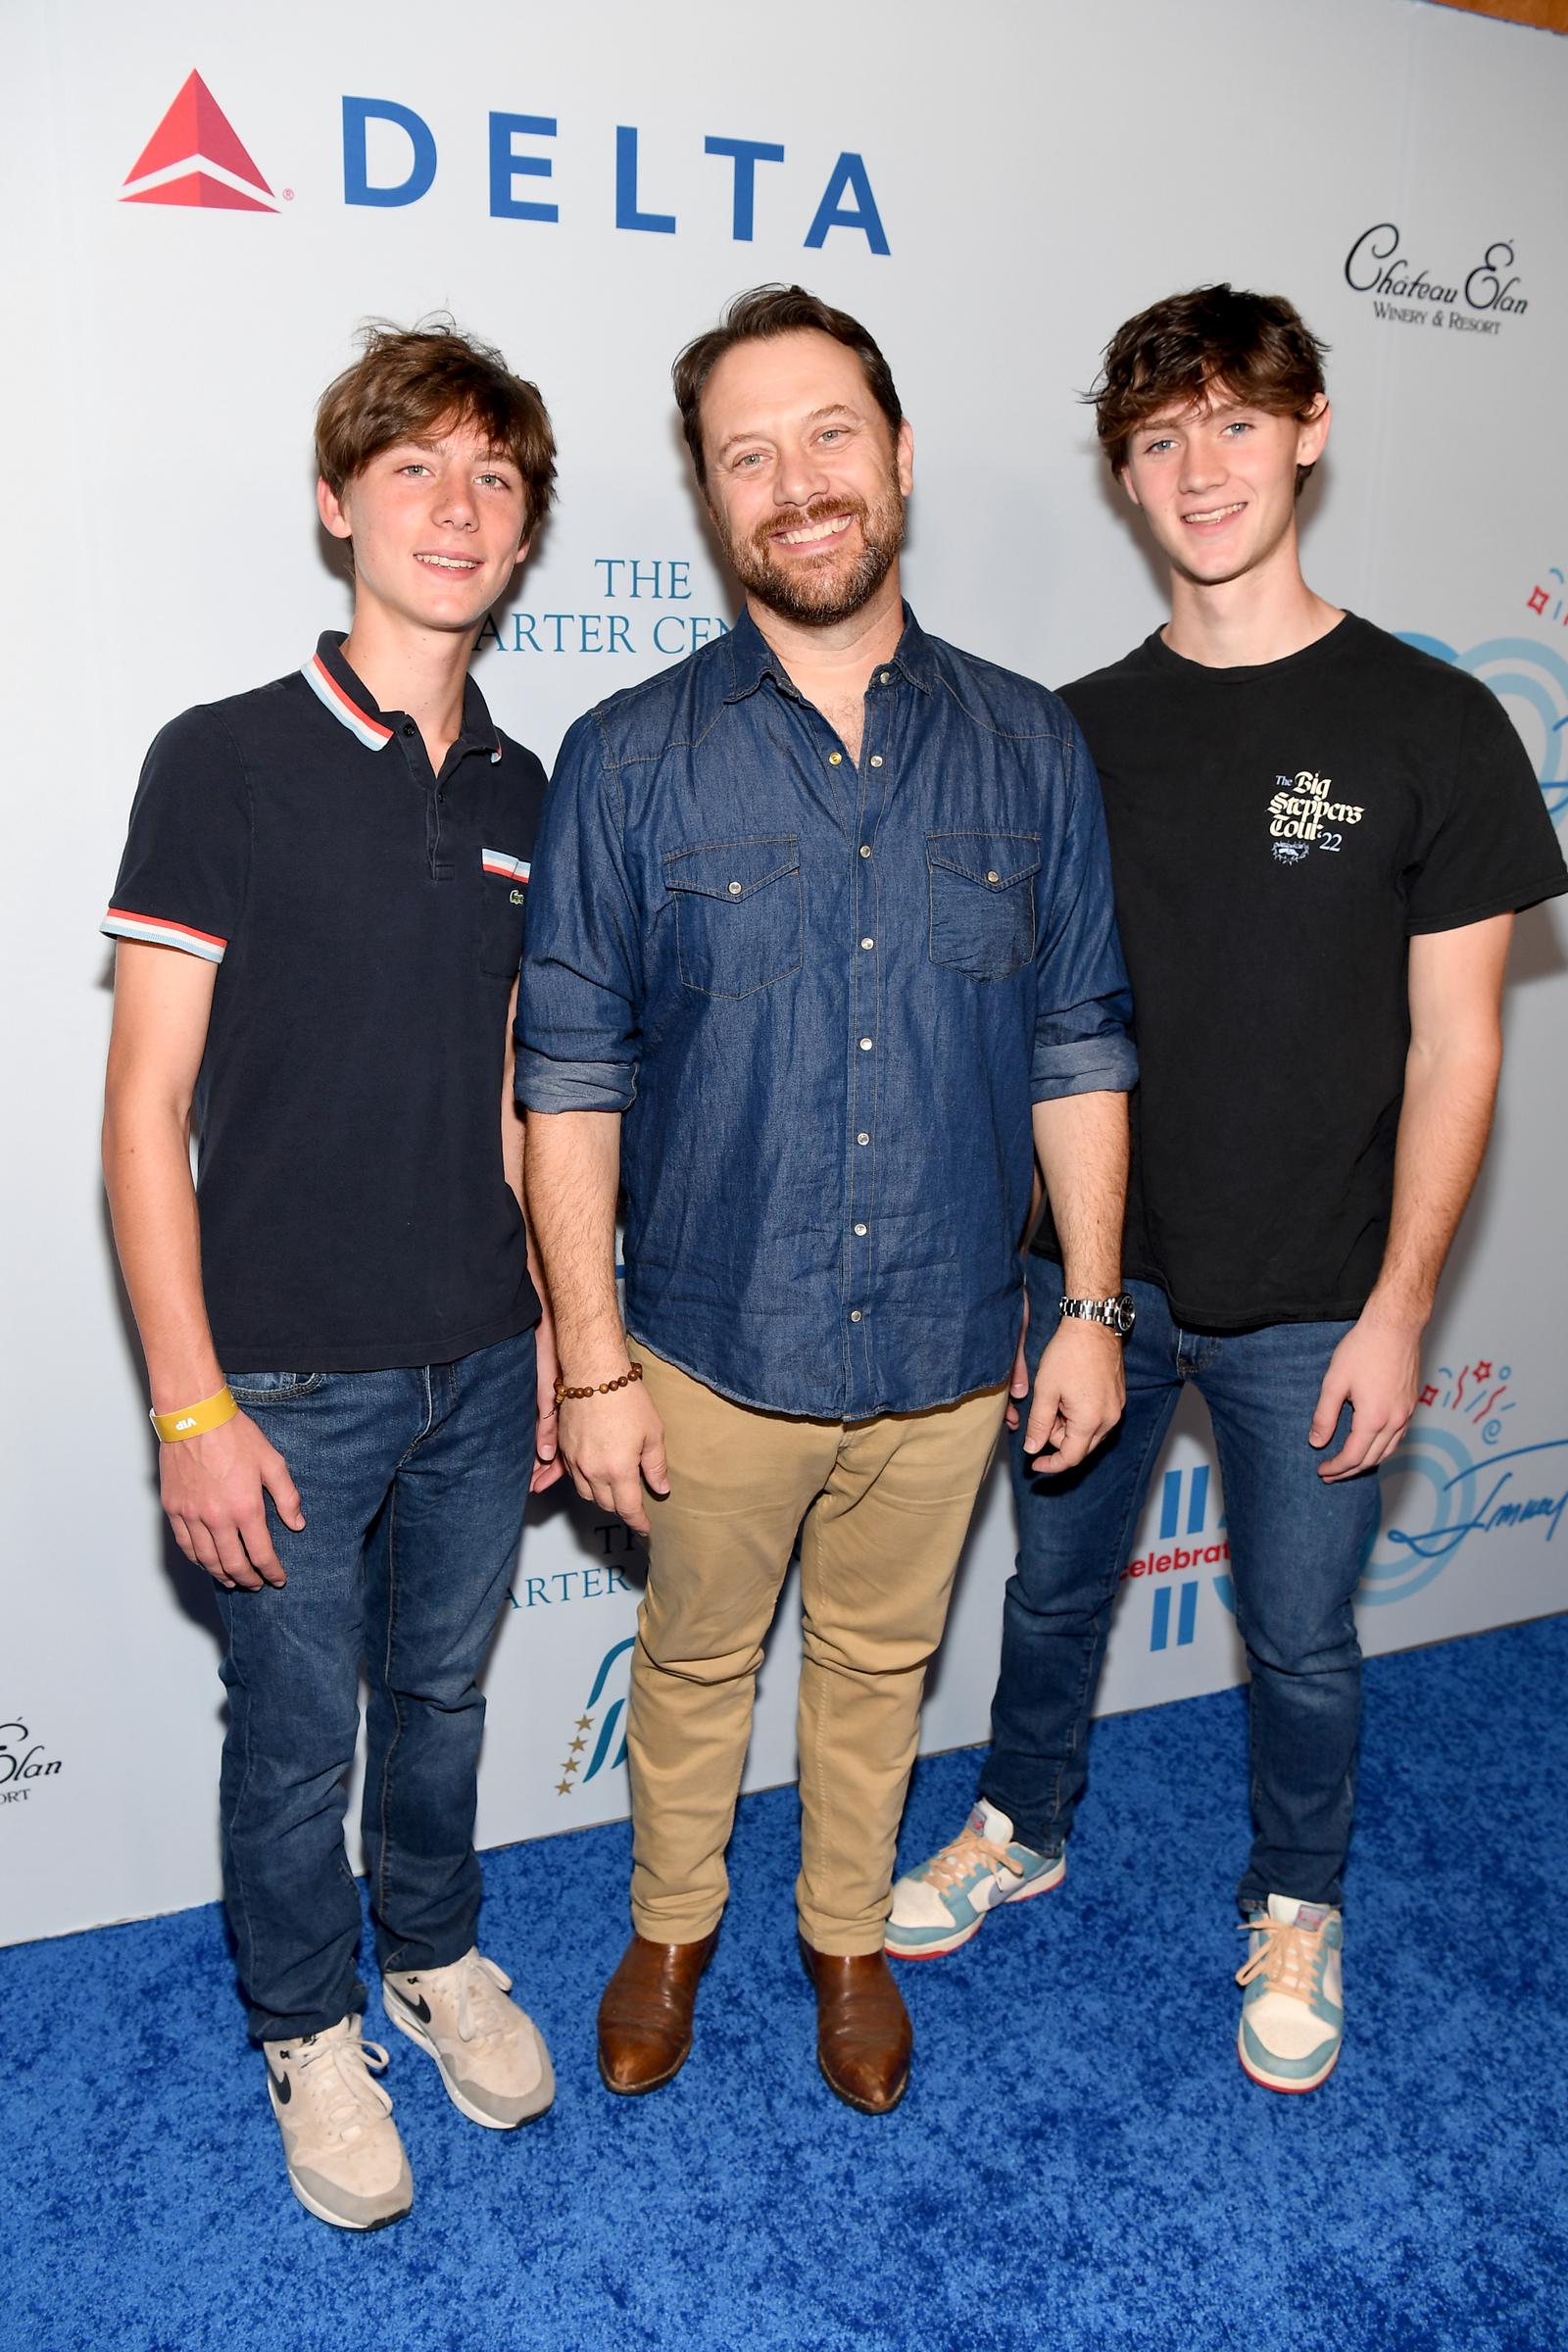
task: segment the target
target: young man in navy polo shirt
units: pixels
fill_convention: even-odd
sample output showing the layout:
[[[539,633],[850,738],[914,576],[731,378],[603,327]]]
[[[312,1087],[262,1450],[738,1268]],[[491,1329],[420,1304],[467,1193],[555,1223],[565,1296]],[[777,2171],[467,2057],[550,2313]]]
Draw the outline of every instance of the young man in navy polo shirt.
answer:
[[[302,668],[253,692],[186,711],[156,738],[143,770],[106,931],[119,941],[104,1161],[119,1251],[148,1364],[163,1502],[179,1548],[214,1579],[227,1639],[221,1673],[230,1700],[220,1794],[225,1892],[243,1984],[296,2196],[332,2226],[373,2230],[409,2211],[414,2184],[379,2074],[387,2052],[362,2039],[358,1896],[342,1843],[342,1783],[356,1748],[361,1667],[369,1683],[363,1832],[387,2018],[434,2058],[453,2101],[476,2124],[506,2130],[544,2111],[555,2089],[545,2044],[475,1942],[481,1880],[471,1841],[483,1702],[475,1679],[513,1565],[527,1493],[554,1478],[553,1370],[520,1215],[523,1127],[512,1108],[511,1036],[527,878],[545,777],[534,756],[497,732],[467,669],[482,617],[510,581],[552,496],[555,443],[540,396],[493,352],[444,328],[371,332],[363,358],[324,394],[316,422],[320,520],[353,549],[353,629],[324,635]],[[194,1188],[187,1154],[193,1110],[202,1152]]]

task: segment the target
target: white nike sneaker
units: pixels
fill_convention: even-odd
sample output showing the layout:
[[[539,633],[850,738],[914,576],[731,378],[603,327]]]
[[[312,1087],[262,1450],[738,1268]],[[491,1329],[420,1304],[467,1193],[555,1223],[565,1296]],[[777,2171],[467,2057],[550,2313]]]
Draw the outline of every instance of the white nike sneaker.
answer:
[[[465,2116],[487,2129],[509,2130],[539,2117],[551,2106],[557,2086],[546,2043],[527,2015],[508,1997],[513,1980],[474,1947],[457,1961],[435,1970],[385,1973],[381,1981],[387,2020],[435,2059],[450,2098]]]
[[[895,1882],[884,1948],[890,1958],[913,1960],[955,1952],[976,1935],[991,1909],[1027,1900],[1059,1886],[1066,1871],[1063,1852],[1042,1853],[1015,1842],[1010,1819],[979,1797],[958,1837],[916,1870]]]
[[[350,2015],[326,2031],[295,2039],[267,2041],[263,2043],[271,2104],[282,2137],[290,2183],[298,2200],[316,2217],[336,2228],[372,2231],[400,2219],[411,2209],[415,2184],[391,2110],[391,2097],[372,2078],[388,2065],[386,2049],[362,2040],[362,2019]]]

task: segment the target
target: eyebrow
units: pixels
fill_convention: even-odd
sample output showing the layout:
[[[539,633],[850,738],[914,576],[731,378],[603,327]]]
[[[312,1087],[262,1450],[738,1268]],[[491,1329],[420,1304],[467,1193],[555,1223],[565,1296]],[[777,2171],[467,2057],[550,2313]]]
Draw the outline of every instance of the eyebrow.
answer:
[[[800,420],[803,424],[813,424],[838,416],[858,422],[863,420],[863,413],[850,404],[834,403],[807,413]],[[735,446],[751,441],[765,441],[770,437],[759,428],[729,434],[719,446],[715,456],[720,461]]]
[[[1202,423],[1251,408],[1255,405],[1242,400],[1230,399],[1187,408],[1179,413],[1172,413],[1148,418],[1134,429],[1137,434],[1166,433],[1181,429],[1194,422]]]

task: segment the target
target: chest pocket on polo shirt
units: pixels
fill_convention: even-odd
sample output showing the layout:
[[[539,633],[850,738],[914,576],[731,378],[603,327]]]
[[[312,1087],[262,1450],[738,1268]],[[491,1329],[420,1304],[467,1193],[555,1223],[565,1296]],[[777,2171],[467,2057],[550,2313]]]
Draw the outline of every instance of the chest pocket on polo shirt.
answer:
[[[486,974],[509,979],[515,977],[520,962],[530,860],[487,847],[482,850],[482,900],[479,956],[479,967]]]
[[[674,904],[678,970],[685,987],[713,997],[740,998],[757,993],[799,969],[804,959],[804,913],[797,837],[787,836],[706,845],[670,854],[663,860],[665,887]]]
[[[1032,958],[1035,943],[1035,877],[1042,861],[1038,835],[962,832],[926,834],[929,884],[929,953],[932,963],[985,980],[1006,978]]]

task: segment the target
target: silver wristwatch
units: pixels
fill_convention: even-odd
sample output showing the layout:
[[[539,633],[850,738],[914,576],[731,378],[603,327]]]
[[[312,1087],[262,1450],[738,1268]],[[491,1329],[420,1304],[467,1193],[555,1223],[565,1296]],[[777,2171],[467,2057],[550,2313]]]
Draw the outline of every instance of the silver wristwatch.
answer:
[[[1125,1340],[1132,1332],[1136,1318],[1135,1303],[1130,1294],[1125,1292],[1107,1298],[1062,1298],[1059,1309],[1061,1315],[1104,1325]]]

